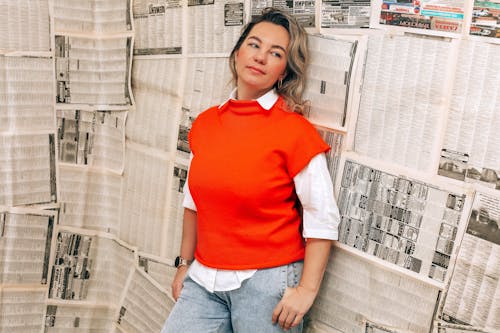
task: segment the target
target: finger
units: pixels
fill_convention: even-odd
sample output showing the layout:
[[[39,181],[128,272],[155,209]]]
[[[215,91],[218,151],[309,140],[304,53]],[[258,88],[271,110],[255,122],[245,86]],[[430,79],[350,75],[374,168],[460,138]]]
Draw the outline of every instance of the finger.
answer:
[[[290,312],[286,318],[283,327],[285,329],[289,329],[294,321],[296,317],[296,315],[295,314]]]
[[[290,326],[290,328],[292,328],[298,326],[302,320],[303,316],[299,315],[296,315],[294,320]]]
[[[173,286],[172,290],[172,294],[175,301],[177,301],[177,300],[179,297],[182,289],[182,285],[180,286],[176,284],[177,285]]]
[[[277,306],[275,308],[272,315],[272,323],[275,324],[277,322],[280,315],[283,309],[283,306],[281,302],[279,302]]]
[[[286,309],[283,309],[283,310],[280,314],[278,321],[280,326],[285,330],[286,324],[287,319],[290,314]]]

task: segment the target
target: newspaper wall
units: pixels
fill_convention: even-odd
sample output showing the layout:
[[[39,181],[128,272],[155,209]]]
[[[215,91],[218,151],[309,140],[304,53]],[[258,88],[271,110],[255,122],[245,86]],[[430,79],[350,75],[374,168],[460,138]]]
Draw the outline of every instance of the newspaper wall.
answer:
[[[87,33],[91,32],[100,33],[114,33],[127,31],[132,29],[131,18],[130,2],[121,0],[86,0],[78,1],[54,0],[54,6],[53,10],[54,16],[55,30],[60,31],[68,32]]]
[[[10,332],[14,333],[29,332],[39,332],[44,324],[44,316],[46,300],[46,289],[36,288],[27,289],[16,287],[8,287],[0,286],[0,325],[2,332]]]
[[[251,0],[251,13],[252,17],[259,16],[263,9],[269,7],[275,7],[280,9],[294,16],[299,22],[303,27],[315,27],[316,23],[316,18],[315,20],[317,1],[305,0],[282,1],[276,0]]]
[[[386,269],[378,265],[373,265],[369,259],[359,257],[347,248],[335,247],[328,265],[320,292],[310,314],[312,325],[316,322],[327,325],[323,332],[386,332],[385,330],[373,331],[367,327],[366,322],[377,323],[376,327],[393,328],[387,332],[404,332],[423,333],[429,332],[439,293],[437,289],[423,282]]]
[[[182,50],[183,17],[182,12],[182,2],[178,0],[158,0],[154,1],[144,0],[135,0],[133,3],[133,14],[135,29],[134,55],[181,54]]]
[[[53,305],[47,305],[45,318],[44,333],[59,332],[74,332],[78,330],[83,331],[89,331],[97,333],[107,333],[112,332],[115,312],[113,308],[98,306],[89,306],[85,307],[80,305],[55,304]]]
[[[0,332],[158,332],[173,306],[169,286],[176,271],[172,264],[181,239],[183,190],[191,155],[186,135],[198,113],[225,100],[233,88],[227,58],[244,24],[266,6],[279,6],[295,16],[308,31],[312,59],[308,74],[306,97],[311,102],[306,114],[332,148],[326,157],[342,214],[341,241],[336,242],[320,294],[306,322],[305,332],[330,333],[432,332],[436,333],[499,332],[498,279],[498,158],[498,4],[490,2],[436,1],[350,1],[158,0],[0,1],[0,250]]]
[[[244,23],[243,2],[237,2],[233,0],[224,1],[206,0],[188,0],[187,16],[189,21],[187,35],[187,53],[193,54],[208,53],[226,53],[231,51],[239,36],[239,33]]]
[[[35,1],[29,0],[20,0],[16,1],[4,0],[0,0],[0,6],[2,9],[0,12],[0,29],[2,36],[0,39],[0,53],[11,51],[50,52],[50,40],[49,29],[50,25],[49,8],[49,0],[39,0]]]
[[[305,99],[309,100],[311,104],[308,117],[312,122],[326,126],[333,127],[341,127],[346,125],[347,100],[351,83],[351,75],[356,52],[357,42],[330,39],[320,36],[312,36],[309,38],[310,62],[307,74],[309,78],[307,82],[307,87],[305,93]]]
[[[383,25],[387,25],[417,29],[431,30],[440,32],[453,33],[461,33],[464,25],[465,1],[461,0],[450,1],[432,0],[422,0],[414,1],[398,0],[394,1],[382,1],[379,24]]]
[[[489,1],[475,0],[473,7],[471,24],[469,34],[484,37],[496,38],[500,38],[500,3],[493,1]]]
[[[355,135],[354,150],[360,154],[429,173],[433,165],[429,162],[436,158],[432,154],[438,141],[440,131],[439,124],[445,108],[444,99],[446,84],[447,57],[451,55],[450,42],[411,36],[369,36],[366,65]]]
[[[59,154],[58,158],[61,163],[66,163],[74,165],[85,165],[109,170],[121,173],[124,167],[125,133],[125,124],[127,111],[79,110],[72,109],[70,110],[56,110],[58,134],[58,142]]]
[[[100,105],[127,105],[132,103],[129,87],[129,73],[132,37],[111,37],[104,39],[98,39],[87,37],[79,37],[55,35],[55,56],[57,91],[57,103],[64,103]]]
[[[464,329],[471,327],[485,328],[492,331],[500,327],[500,290],[499,285],[500,265],[500,196],[477,191],[468,223],[467,232],[463,239],[454,273],[444,304],[443,319],[448,322],[463,325]]]
[[[0,131],[20,131],[33,130],[54,129],[53,101],[54,87],[46,82],[51,82],[53,75],[53,64],[50,58],[28,57],[10,57],[0,56],[0,95]],[[1,25],[7,20],[0,19]]]
[[[60,200],[62,204],[60,218],[60,224],[63,225],[108,232],[116,235],[119,232],[120,220],[122,177],[115,173],[105,171],[89,170],[82,168],[61,165],[59,170],[60,188],[61,195]]]
[[[178,70],[183,67],[181,59],[165,59],[161,60],[153,59],[141,59],[133,61],[132,84],[136,106],[135,111],[130,113],[126,130],[127,136],[131,141],[167,152],[173,152],[176,138],[176,119],[178,115],[181,103],[181,82],[173,78],[178,77]]]
[[[123,178],[123,192],[119,200],[123,203],[120,211],[117,216],[121,221],[119,234],[121,239],[136,246],[142,251],[160,256],[162,246],[166,246],[170,243],[162,241],[169,236],[164,230],[168,212],[167,202],[168,198],[169,175],[166,170],[171,170],[171,166],[164,153],[146,149],[146,147],[130,143],[127,147],[127,163]]]
[[[452,96],[443,145],[440,158],[438,174],[463,181],[479,183],[483,186],[495,189],[500,189],[500,136],[497,131],[500,126],[500,101],[497,97],[500,93],[500,80],[495,73],[500,72],[500,46],[477,42],[462,42],[459,52],[458,65],[453,87]]]
[[[455,245],[456,236],[465,200],[465,195],[435,188],[434,186],[411,179],[390,174],[347,159],[344,166],[338,202],[341,219],[341,225],[339,233],[339,241],[349,246],[416,273],[422,277],[444,282]]]
[[[340,163],[340,157],[342,149],[342,144],[345,138],[345,134],[340,132],[329,129],[324,127],[316,126],[317,129],[324,141],[329,145],[331,149],[326,153],[326,159],[328,168],[334,188],[336,181],[339,167]]]
[[[350,0],[322,0],[321,5],[321,28],[366,28],[369,26],[371,9],[371,1],[357,0],[356,1]]]
[[[159,286],[141,270],[136,270],[133,274],[127,290],[125,292],[125,297],[122,304],[117,322],[120,328],[127,332],[135,333],[146,332],[160,332],[166,317],[173,307],[173,302]]]
[[[7,285],[26,285],[35,284],[44,285],[48,283],[49,265],[49,260],[53,231],[57,217],[54,211],[37,210],[37,212],[29,211],[24,212],[20,211],[10,211],[5,208],[0,210],[0,283]]]
[[[0,188],[0,205],[16,206],[29,204],[50,203],[56,201],[56,183],[55,175],[56,171],[55,154],[55,138],[53,134],[0,134],[0,155],[3,159],[0,163],[0,177],[2,184]]]

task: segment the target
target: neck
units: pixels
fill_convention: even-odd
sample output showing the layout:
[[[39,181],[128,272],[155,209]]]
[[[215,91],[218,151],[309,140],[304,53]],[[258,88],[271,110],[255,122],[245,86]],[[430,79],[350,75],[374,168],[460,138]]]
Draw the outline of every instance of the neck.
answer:
[[[237,99],[240,100],[255,100],[267,93],[272,87],[267,88],[263,89],[253,89],[255,88],[245,86],[241,84],[237,84]]]

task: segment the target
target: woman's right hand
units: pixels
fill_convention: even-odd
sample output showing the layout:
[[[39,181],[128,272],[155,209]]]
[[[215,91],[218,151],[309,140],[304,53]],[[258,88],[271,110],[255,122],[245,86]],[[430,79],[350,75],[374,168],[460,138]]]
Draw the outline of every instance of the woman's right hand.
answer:
[[[185,265],[178,267],[173,281],[171,285],[172,292],[172,296],[176,302],[180,294],[183,287],[183,282],[186,276],[189,267]]]

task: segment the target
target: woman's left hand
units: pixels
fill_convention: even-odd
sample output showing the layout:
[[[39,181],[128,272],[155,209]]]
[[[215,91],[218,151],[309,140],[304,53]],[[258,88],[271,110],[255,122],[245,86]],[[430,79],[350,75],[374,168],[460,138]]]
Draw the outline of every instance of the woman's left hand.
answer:
[[[305,288],[300,285],[294,288],[288,288],[286,289],[283,297],[276,307],[273,312],[272,319],[273,324],[278,323],[285,331],[298,325],[312,305],[316,296],[317,292]]]

